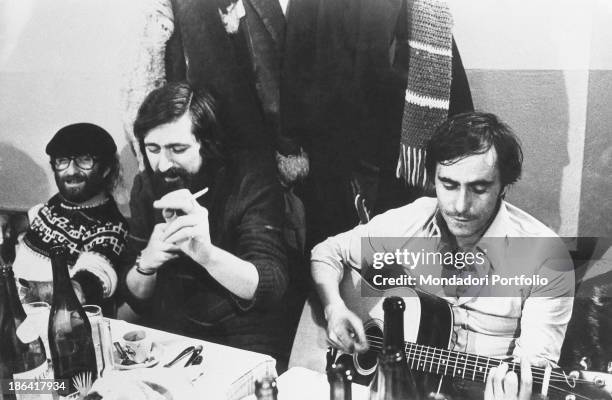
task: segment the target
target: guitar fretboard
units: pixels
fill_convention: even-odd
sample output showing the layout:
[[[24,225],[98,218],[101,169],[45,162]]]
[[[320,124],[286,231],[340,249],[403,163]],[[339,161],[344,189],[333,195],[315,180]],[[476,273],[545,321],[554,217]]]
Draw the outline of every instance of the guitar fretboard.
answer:
[[[499,359],[462,352],[437,348],[410,342],[406,342],[405,349],[408,367],[412,370],[474,381],[486,382],[487,376],[490,369],[504,363],[508,364],[508,371],[514,371],[520,378],[521,370],[520,363],[503,361]],[[611,399],[610,394],[600,390],[596,390],[596,397],[586,396],[576,392],[577,384],[590,385],[590,382],[566,375],[563,371],[557,372],[544,368],[531,366],[532,381],[548,391],[559,395],[551,398],[563,398],[567,395],[572,395],[577,399],[585,400],[594,399]],[[371,348],[376,351],[381,351],[383,340],[377,335],[366,335]],[[589,390],[594,390],[591,385]]]
[[[499,366],[503,361],[498,359],[460,352],[435,348],[414,343],[406,343],[405,349],[408,363],[411,369],[421,371],[466,379],[473,381],[486,381],[488,371],[493,367]],[[520,375],[520,364],[513,362],[508,362],[509,371],[513,371]],[[532,367],[532,373],[536,383],[536,375],[540,375]],[[541,377],[543,377],[544,371],[542,368],[541,373]]]

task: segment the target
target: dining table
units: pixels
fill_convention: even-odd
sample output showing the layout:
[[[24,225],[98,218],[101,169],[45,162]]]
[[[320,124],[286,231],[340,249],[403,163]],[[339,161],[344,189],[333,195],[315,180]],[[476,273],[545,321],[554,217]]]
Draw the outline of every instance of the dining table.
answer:
[[[254,393],[255,381],[265,377],[276,377],[279,400],[300,400],[325,399],[329,398],[329,384],[324,374],[302,367],[294,367],[277,377],[275,361],[271,356],[222,345],[146,327],[120,320],[109,319],[111,328],[112,340],[121,342],[123,335],[128,332],[136,330],[144,330],[155,346],[155,357],[159,359],[157,364],[148,368],[137,368],[122,371],[118,361],[112,373],[132,376],[136,379],[152,380],[169,389],[168,399],[177,400],[191,400],[195,397],[208,400],[256,400]],[[164,366],[173,359],[187,347],[202,345],[203,362],[199,365],[184,367],[186,358],[169,368]],[[369,395],[368,387],[352,384],[353,400],[367,400]]]
[[[159,387],[165,388],[166,398],[174,400],[193,400],[193,397],[210,400],[239,400],[253,393],[256,380],[266,377],[276,377],[276,361],[271,356],[235,348],[146,327],[121,320],[109,319],[112,341],[121,343],[125,334],[131,331],[143,330],[153,343],[153,349],[151,353],[155,365],[139,366],[126,366],[122,365],[116,351],[114,351],[115,367],[103,371],[101,378],[94,383],[93,390],[105,381],[113,382],[112,377],[131,378],[154,382]],[[202,345],[202,361],[199,365],[184,366],[188,357],[170,367],[165,366],[186,348]]]
[[[293,367],[277,378],[278,400],[306,400],[321,399],[325,400],[330,398],[330,387],[325,374],[302,367]],[[368,387],[353,383],[351,386],[352,400],[368,400],[370,393]],[[244,400],[256,400],[256,396],[252,394],[244,398]]]

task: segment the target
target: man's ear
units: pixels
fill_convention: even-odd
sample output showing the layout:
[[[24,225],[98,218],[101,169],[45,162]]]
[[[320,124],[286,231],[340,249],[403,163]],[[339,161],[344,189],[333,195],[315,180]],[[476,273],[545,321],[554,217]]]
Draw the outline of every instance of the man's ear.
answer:
[[[504,200],[506,196],[507,192],[508,186],[503,186],[501,190],[499,195],[499,199]]]
[[[107,178],[107,177],[110,173],[111,172],[111,168],[110,167],[106,167],[103,173],[103,178]]]

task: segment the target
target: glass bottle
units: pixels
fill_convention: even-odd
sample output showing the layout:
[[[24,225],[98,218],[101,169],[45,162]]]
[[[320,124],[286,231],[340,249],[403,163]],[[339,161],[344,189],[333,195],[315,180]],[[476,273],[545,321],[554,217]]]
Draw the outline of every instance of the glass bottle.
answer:
[[[0,338],[3,338],[0,341],[0,382],[5,383],[13,379],[14,365],[16,357],[16,351],[14,343],[17,342],[15,322],[10,308],[10,304],[6,287],[4,283],[4,278],[0,274]],[[2,387],[0,391],[0,398],[10,400],[15,400],[15,395],[6,393],[1,394],[7,390],[7,387]]]
[[[379,354],[377,372],[370,386],[370,400],[412,400],[421,399],[416,387],[416,383],[407,363],[404,338],[404,319],[405,303],[401,297],[388,297],[383,301],[384,319],[384,335],[382,352]]]
[[[15,332],[8,335],[15,350],[13,364],[13,379],[17,380],[32,379],[38,380],[43,379],[47,379],[49,371],[45,349],[39,332],[39,327],[34,324],[23,323],[26,319],[26,314],[19,299],[18,292],[16,286],[14,274],[10,266],[0,266],[0,281],[6,291],[6,301],[13,318]],[[29,395],[17,394],[17,399],[27,399],[36,397],[42,399],[51,399],[51,395]]]
[[[255,393],[257,400],[277,400],[278,391],[275,378],[271,377],[265,377],[255,382]]]
[[[62,397],[78,392],[84,396],[97,377],[97,365],[90,322],[74,291],[69,275],[67,261],[67,250],[60,246],[54,246],[51,251],[51,260],[53,272],[53,291],[52,304],[49,317],[48,336],[55,380],[67,380],[67,386],[58,392]]]
[[[330,400],[352,400],[352,371],[342,363],[333,363],[327,371],[327,376],[330,387]]]

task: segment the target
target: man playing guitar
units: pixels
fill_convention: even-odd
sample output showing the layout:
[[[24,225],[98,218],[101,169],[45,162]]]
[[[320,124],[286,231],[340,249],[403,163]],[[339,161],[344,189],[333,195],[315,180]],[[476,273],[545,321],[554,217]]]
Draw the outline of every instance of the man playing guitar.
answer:
[[[328,342],[346,353],[365,352],[369,346],[362,320],[343,299],[339,287],[346,266],[363,271],[370,266],[363,255],[373,250],[362,248],[362,238],[400,237],[406,238],[430,238],[437,243],[439,248],[450,249],[454,252],[484,250],[486,261],[472,272],[480,276],[523,274],[535,277],[545,274],[546,281],[515,281],[498,291],[490,285],[467,292],[461,287],[444,286],[442,292],[434,293],[448,301],[452,310],[452,331],[449,350],[476,354],[502,359],[511,358],[528,360],[534,365],[546,367],[556,365],[572,310],[574,289],[574,272],[569,254],[556,234],[536,219],[504,200],[507,189],[520,178],[522,166],[522,151],[518,140],[508,127],[491,114],[474,112],[454,116],[438,128],[428,146],[426,156],[427,180],[435,186],[436,198],[424,197],[403,207],[389,211],[352,230],[327,239],[312,250],[312,275],[322,304],[327,326]],[[444,277],[468,272],[455,265],[441,265],[437,271]],[[495,246],[485,248],[484,240],[496,237]],[[527,249],[524,238],[532,238]],[[520,244],[508,238],[521,238]]]

